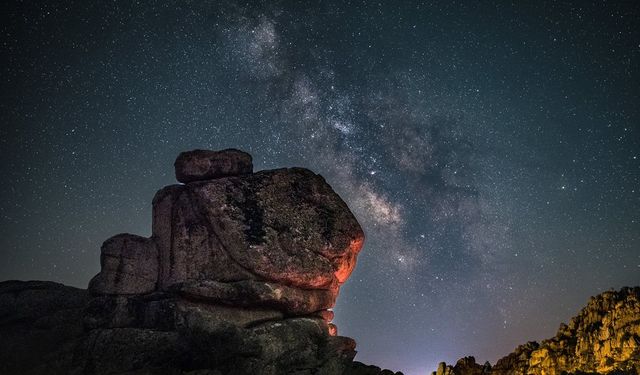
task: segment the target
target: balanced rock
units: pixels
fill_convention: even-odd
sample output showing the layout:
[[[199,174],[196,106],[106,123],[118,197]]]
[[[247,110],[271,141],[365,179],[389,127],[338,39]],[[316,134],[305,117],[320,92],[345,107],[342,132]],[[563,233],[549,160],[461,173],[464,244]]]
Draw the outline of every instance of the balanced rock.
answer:
[[[89,293],[44,285],[46,292],[72,297],[72,303],[63,298],[56,303],[42,297],[41,284],[0,284],[0,334],[23,343],[14,354],[8,341],[0,352],[0,373],[59,374],[250,374],[346,374],[351,372],[356,343],[350,338],[338,336],[331,309],[335,304],[340,285],[345,282],[353,270],[364,239],[363,231],[345,203],[320,176],[306,169],[297,168],[252,172],[251,155],[237,150],[212,151],[196,150],[180,154],[175,163],[178,184],[159,189],[153,200],[152,235],[148,238],[130,234],[119,234],[106,240],[101,247],[101,270],[89,283]],[[52,334],[24,327],[16,331],[14,321],[32,322],[21,315],[50,309],[54,315],[36,323],[46,327],[53,324]],[[57,331],[66,331],[58,339],[50,337]],[[64,319],[68,304],[71,320]]]
[[[104,243],[102,251],[102,270],[92,281],[89,288],[95,295],[131,294],[170,291],[188,298],[235,306],[277,309],[288,315],[303,315],[329,309],[335,304],[339,287],[351,274],[364,239],[363,231],[347,206],[322,177],[306,169],[290,168],[191,182],[184,185],[171,185],[160,190],[153,199],[153,234],[149,239],[126,234],[115,236]],[[181,154],[176,162],[184,170],[196,170],[203,160],[223,159],[224,155],[238,155],[239,151],[208,152],[198,150]]]
[[[176,160],[174,165],[177,181],[185,183],[207,180],[223,177],[249,174],[253,172],[252,158],[250,154],[236,149],[221,150],[223,151],[195,150],[181,153]]]

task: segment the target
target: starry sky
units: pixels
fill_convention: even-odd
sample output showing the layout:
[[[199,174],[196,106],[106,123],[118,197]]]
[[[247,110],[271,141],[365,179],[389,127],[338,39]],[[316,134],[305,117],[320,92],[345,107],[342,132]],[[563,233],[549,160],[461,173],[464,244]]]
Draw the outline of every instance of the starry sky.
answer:
[[[104,239],[121,232],[150,235],[152,197],[159,188],[174,183],[173,162],[180,150],[238,148],[252,153],[256,170],[301,165],[323,175],[350,206],[368,237],[354,274],[343,287],[335,311],[339,333],[358,340],[358,360],[415,375],[433,371],[439,361],[453,362],[465,354],[493,362],[525,341],[549,337],[596,293],[640,282],[640,3],[603,1],[549,2],[273,1],[236,3],[225,1],[3,1],[0,124],[0,279],[45,279],[83,287],[99,269],[99,248]]]

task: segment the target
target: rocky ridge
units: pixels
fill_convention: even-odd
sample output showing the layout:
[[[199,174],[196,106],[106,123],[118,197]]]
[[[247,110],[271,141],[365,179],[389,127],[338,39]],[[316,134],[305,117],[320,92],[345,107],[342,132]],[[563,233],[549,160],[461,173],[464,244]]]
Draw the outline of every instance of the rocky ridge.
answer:
[[[591,298],[586,306],[566,324],[562,324],[554,337],[540,342],[529,342],[516,348],[512,353],[501,359],[492,367],[488,363],[482,366],[476,363],[474,357],[467,357],[460,360],[453,366],[441,363],[433,375],[516,375],[607,374],[640,374],[640,287],[622,289],[618,291],[608,291]]]
[[[0,374],[299,374],[368,374],[393,373],[355,362],[355,340],[337,335],[332,312],[340,287],[353,271],[365,234],[347,206],[322,177],[306,169],[294,168],[254,172],[250,155],[238,150],[195,150],[178,155],[175,165],[177,180],[184,183],[161,188],[153,199],[152,236],[147,238],[131,234],[119,234],[106,240],[101,249],[101,271],[90,282],[87,291],[49,282],[29,282],[11,281],[0,283]]]

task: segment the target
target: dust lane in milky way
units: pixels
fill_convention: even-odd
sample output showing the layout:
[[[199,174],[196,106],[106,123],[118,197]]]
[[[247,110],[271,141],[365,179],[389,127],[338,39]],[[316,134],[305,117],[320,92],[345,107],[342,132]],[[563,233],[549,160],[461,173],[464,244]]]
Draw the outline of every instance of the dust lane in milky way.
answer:
[[[355,273],[343,288],[335,311],[340,333],[358,340],[358,360],[414,374],[433,370],[438,361],[452,362],[466,354],[493,361],[524,341],[549,337],[593,295],[607,289],[640,284],[640,197],[639,74],[640,6],[633,3],[462,4],[407,2],[252,3],[155,1],[106,3],[33,1],[7,3],[2,22],[3,52],[0,142],[1,172],[5,183],[0,186],[0,279],[49,279],[83,287],[98,270],[99,243],[117,231],[149,235],[150,200],[157,189],[174,181],[172,163],[179,152],[196,148],[240,148],[253,154],[256,169],[301,165],[322,174],[354,211],[368,236]]]

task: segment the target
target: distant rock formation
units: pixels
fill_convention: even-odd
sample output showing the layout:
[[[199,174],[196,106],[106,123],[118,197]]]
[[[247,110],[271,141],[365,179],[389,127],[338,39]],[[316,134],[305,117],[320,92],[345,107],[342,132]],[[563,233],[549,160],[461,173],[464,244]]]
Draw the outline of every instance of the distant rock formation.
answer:
[[[459,374],[472,375],[483,375],[491,373],[491,367],[488,362],[483,365],[480,365],[475,362],[475,358],[472,356],[460,358],[454,366],[447,365],[443,362],[439,363],[438,368],[435,372],[431,373],[434,375],[455,375]]]
[[[586,307],[567,324],[562,324],[554,337],[539,343],[531,342],[517,347],[514,352],[501,359],[492,368],[488,363],[483,366],[476,364],[474,357],[467,357],[458,361],[454,367],[441,363],[434,375],[478,375],[482,374],[501,375],[624,374],[640,374],[640,287],[634,288],[624,288],[619,291],[608,291],[590,299]]]
[[[153,199],[152,237],[148,238],[130,234],[119,234],[105,241],[101,250],[101,272],[91,280],[87,291],[47,282],[0,282],[0,374],[296,374],[379,374],[383,370],[351,362],[356,354],[354,340],[337,335],[337,327],[331,323],[340,285],[345,282],[353,270],[364,240],[362,229],[344,202],[321,177],[308,170],[298,168],[253,172],[251,155],[237,150],[210,151],[197,150],[180,154],[175,163],[177,180],[186,183],[162,188]]]

